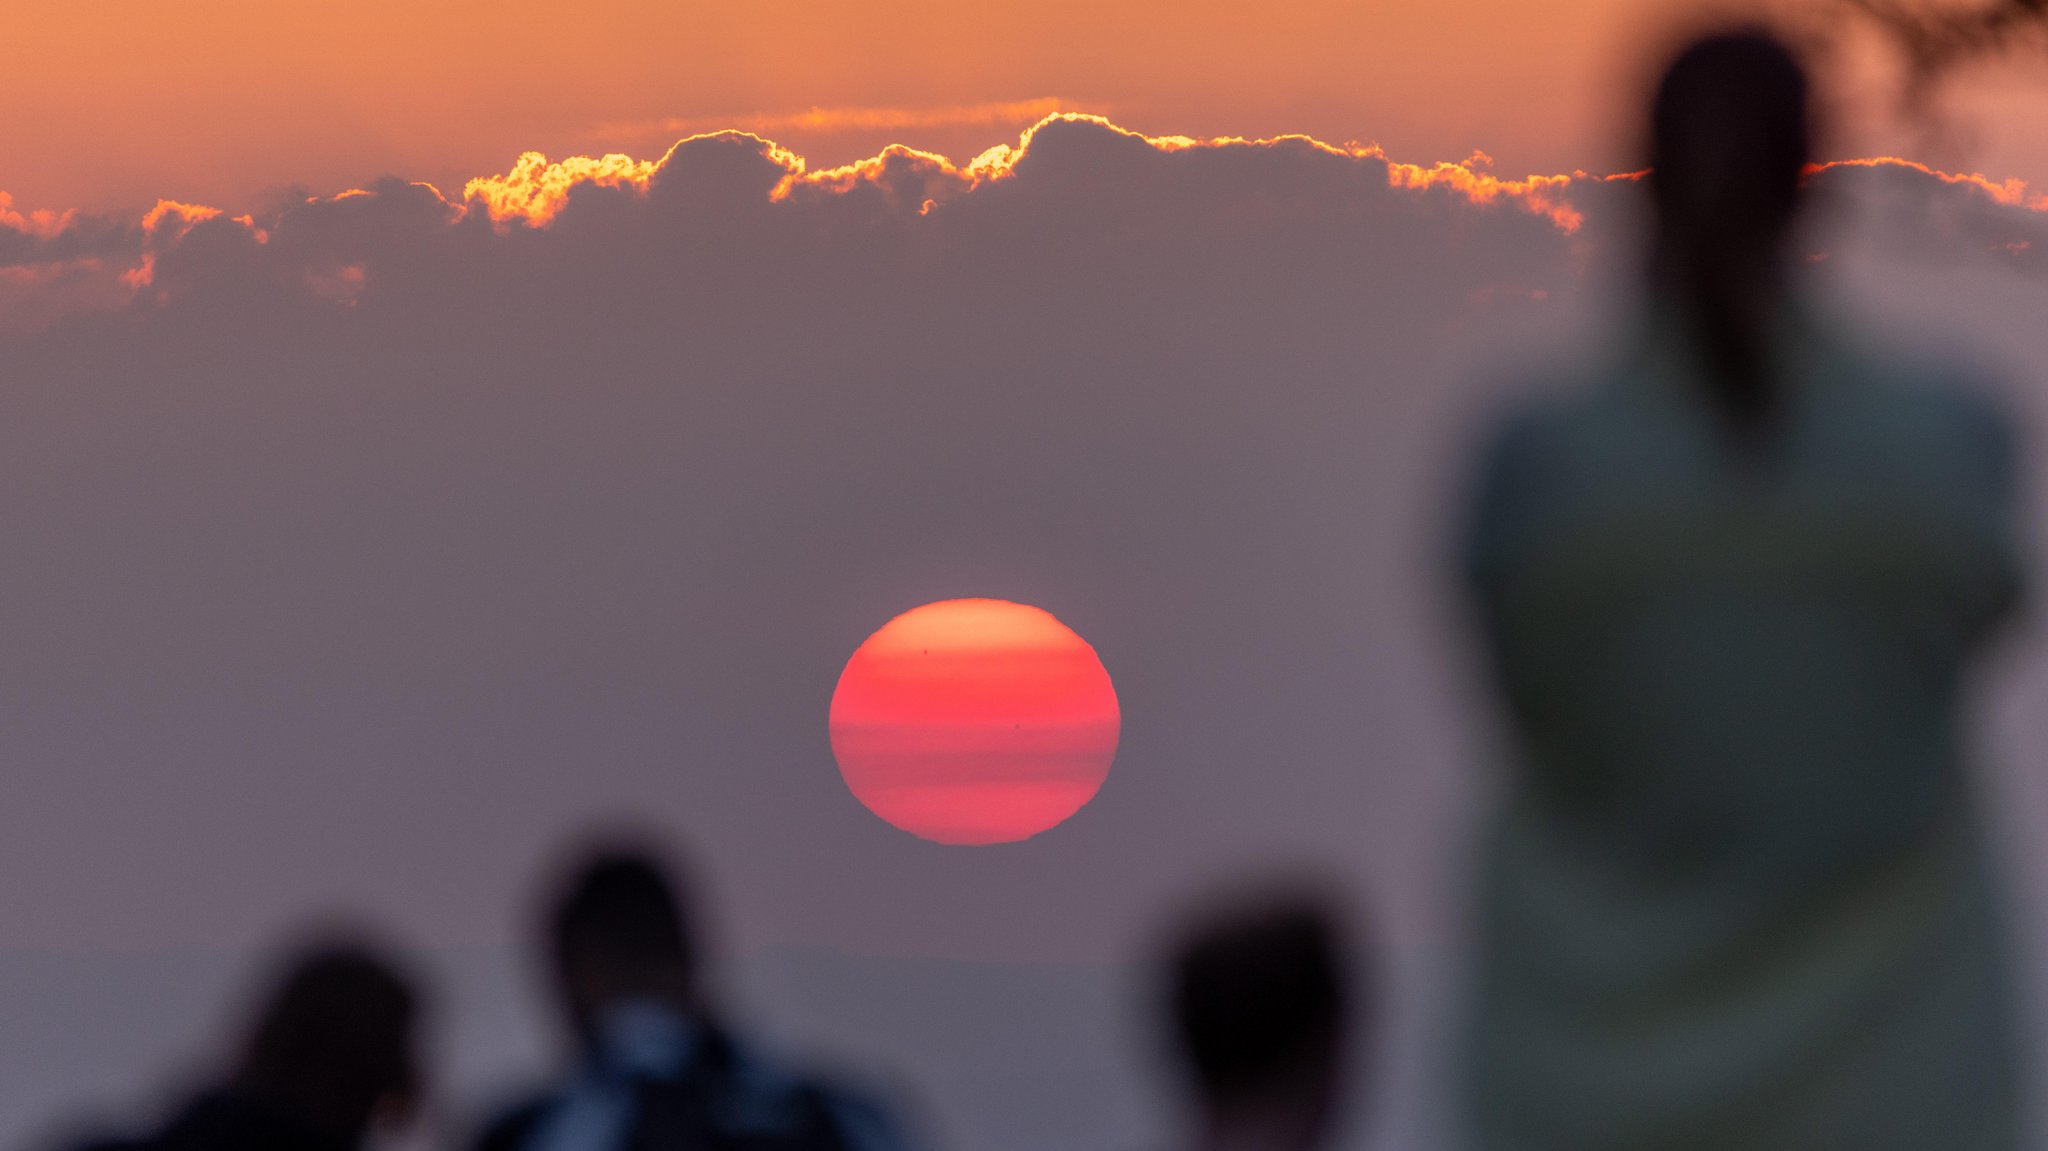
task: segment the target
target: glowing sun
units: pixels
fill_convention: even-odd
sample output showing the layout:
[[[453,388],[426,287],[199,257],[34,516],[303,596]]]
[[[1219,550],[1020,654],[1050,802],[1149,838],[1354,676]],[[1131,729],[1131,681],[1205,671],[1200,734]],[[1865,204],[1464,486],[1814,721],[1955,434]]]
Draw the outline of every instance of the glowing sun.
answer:
[[[1020,841],[1058,825],[1091,800],[1106,778],[1119,742],[1120,708],[1109,676],[1091,645],[1049,613],[1036,607],[993,599],[960,599],[927,604],[892,619],[855,650],[839,680],[829,709],[830,742],[847,787],[870,811],[902,830],[939,843],[978,845]]]

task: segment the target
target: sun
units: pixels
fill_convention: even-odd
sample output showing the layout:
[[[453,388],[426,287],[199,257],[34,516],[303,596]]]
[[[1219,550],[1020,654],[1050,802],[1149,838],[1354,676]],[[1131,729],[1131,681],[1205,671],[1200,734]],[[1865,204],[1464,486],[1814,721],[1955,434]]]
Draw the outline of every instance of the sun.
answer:
[[[1021,841],[1060,824],[1089,802],[1104,782],[1117,750],[1122,716],[1112,681],[1092,646],[1051,614],[1037,607],[995,599],[957,599],[923,605],[888,621],[854,652],[838,681],[828,714],[831,746],[849,790],[873,813],[901,830],[942,844],[981,845]]]

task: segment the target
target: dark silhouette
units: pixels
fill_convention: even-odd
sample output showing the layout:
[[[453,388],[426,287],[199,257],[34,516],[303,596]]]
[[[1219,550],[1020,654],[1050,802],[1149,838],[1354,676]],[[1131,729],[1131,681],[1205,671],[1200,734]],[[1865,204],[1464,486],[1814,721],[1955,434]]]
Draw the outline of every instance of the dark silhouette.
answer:
[[[1672,63],[1654,97],[1648,144],[1655,223],[1646,315],[1614,352],[1507,422],[1485,456],[1465,555],[1482,632],[1520,757],[1484,839],[1473,1016],[1467,1051],[1472,1146],[1522,1151],[1692,1148],[2008,1151],[2022,1140],[2001,924],[1960,736],[1966,675],[2017,599],[2013,451],[2003,418],[1946,367],[1844,336],[1798,285],[1791,256],[1810,137],[1805,72],[1791,52],[1764,32],[1735,32],[1697,41]]]
[[[356,1151],[379,1127],[394,1126],[413,1112],[419,1088],[415,1050],[418,1001],[409,981],[391,961],[360,945],[343,943],[311,947],[290,960],[279,983],[257,1015],[227,1082],[192,1099],[162,1130],[141,1139],[104,1141],[88,1145],[91,1151]]]
[[[1189,933],[1170,964],[1172,1024],[1197,1098],[1198,1120],[1193,1151],[1308,1151],[1326,1142],[1339,1108],[1358,1010],[1344,968],[1344,955],[1328,915],[1314,900],[1280,899],[1209,918]]]
[[[1652,286],[1674,305],[1701,357],[1706,394],[1730,429],[1749,437],[1762,436],[1780,409],[1782,385],[1771,355],[1769,325],[1783,303],[1787,266],[1785,246],[1801,200],[1800,183],[1811,153],[1807,82],[1801,67],[1775,42],[1762,36],[1740,35],[1712,38],[1684,53],[1666,73],[1655,96],[1651,119],[1649,184],[1656,213],[1656,235],[1652,255]]]
[[[638,847],[614,846],[592,852],[571,870],[546,919],[546,948],[560,1008],[575,1043],[575,1066],[561,1086],[506,1111],[487,1127],[476,1143],[477,1151],[889,1151],[902,1146],[888,1118],[870,1102],[774,1066],[742,1047],[714,1016],[700,983],[699,946],[680,897],[655,855]]]

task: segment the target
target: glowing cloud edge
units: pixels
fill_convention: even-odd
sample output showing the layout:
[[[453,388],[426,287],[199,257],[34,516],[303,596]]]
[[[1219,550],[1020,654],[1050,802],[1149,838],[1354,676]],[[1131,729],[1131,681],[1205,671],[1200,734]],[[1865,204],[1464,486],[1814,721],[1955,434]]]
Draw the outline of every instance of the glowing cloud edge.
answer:
[[[700,140],[738,141],[783,170],[765,197],[771,202],[850,193],[867,186],[894,190],[889,181],[907,165],[922,179],[927,192],[915,205],[917,216],[927,216],[944,201],[1013,177],[1046,127],[1080,122],[1164,154],[1195,150],[1306,148],[1337,159],[1381,164],[1387,187],[1420,193],[1445,192],[1480,208],[1505,206],[1545,221],[1563,236],[1578,232],[1585,219],[1572,194],[1577,188],[1642,179],[1645,171],[1597,175],[1585,171],[1506,178],[1491,173],[1492,159],[1479,151],[1464,160],[1417,164],[1394,160],[1377,144],[1334,144],[1300,133],[1264,138],[1147,135],[1120,126],[1100,115],[1058,110],[1026,127],[1014,144],[997,144],[963,164],[936,153],[893,144],[866,159],[813,171],[798,153],[756,133],[734,129],[684,136],[651,161],[620,153],[549,160],[542,152],[524,152],[507,171],[466,180],[460,196],[451,197],[430,183],[393,181],[426,193],[442,206],[448,227],[480,215],[497,232],[546,229],[561,215],[578,187],[590,185],[644,195],[682,150]],[[76,211],[22,210],[0,191],[0,236],[11,233],[28,247],[12,259],[0,260],[0,335],[37,329],[50,319],[27,323],[9,317],[9,298],[16,304],[75,273],[88,272],[107,281],[88,309],[123,306],[153,289],[158,252],[174,246],[202,222],[225,223],[245,229],[255,243],[265,244],[280,212],[231,216],[213,206],[161,199],[132,223]],[[1889,169],[1929,178],[2008,209],[2048,214],[2048,193],[2036,193],[2019,179],[1995,180],[1975,172],[1950,173],[1907,158],[1880,156],[1831,161],[1809,167],[1810,176],[1833,169]],[[72,235],[113,226],[135,237],[124,255],[104,251],[66,256],[53,251]],[[351,306],[364,285],[362,268],[338,268],[315,288],[320,295]],[[332,195],[307,197],[309,204],[377,196],[376,191],[350,187]]]
[[[787,173],[770,193],[770,200],[783,201],[801,189],[838,193],[879,178],[891,160],[910,161],[958,182],[962,191],[1009,178],[1029,153],[1035,136],[1051,123],[1085,122],[1164,152],[1303,145],[1335,157],[1384,162],[1390,187],[1415,190],[1448,189],[1479,206],[1507,202],[1569,233],[1578,229],[1583,217],[1565,198],[1571,186],[1640,179],[1643,171],[1598,175],[1583,171],[1505,178],[1491,173],[1491,159],[1479,151],[1464,160],[1419,164],[1393,160],[1378,144],[1334,144],[1301,133],[1268,137],[1148,135],[1121,127],[1101,115],[1065,111],[1048,114],[1024,130],[1015,144],[996,144],[963,164],[944,155],[893,144],[869,158],[812,171],[803,156],[757,133],[732,128],[678,138],[657,160],[637,159],[623,153],[569,156],[551,161],[542,152],[523,152],[507,171],[466,180],[460,197],[451,198],[430,184],[414,182],[448,204],[451,223],[479,210],[495,222],[543,228],[559,215],[576,187],[586,184],[645,192],[678,151],[697,140],[722,139],[747,141]],[[1901,168],[1975,191],[2000,205],[2048,213],[2048,193],[2035,193],[2019,178],[2000,181],[1975,172],[1951,173],[1899,156],[1840,159],[1810,166],[1810,174],[1837,168]],[[58,236],[78,223],[76,211],[21,211],[0,191],[0,228],[42,238]],[[140,218],[143,230],[153,233],[174,217],[181,231],[200,220],[225,214],[210,206],[161,199]],[[325,200],[376,194],[352,187]],[[232,218],[252,230],[260,230],[252,215]]]

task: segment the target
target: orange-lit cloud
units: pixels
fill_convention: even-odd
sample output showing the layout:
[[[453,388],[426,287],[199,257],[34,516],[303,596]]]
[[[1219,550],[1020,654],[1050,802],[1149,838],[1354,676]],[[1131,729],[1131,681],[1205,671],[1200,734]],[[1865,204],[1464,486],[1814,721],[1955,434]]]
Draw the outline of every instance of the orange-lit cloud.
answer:
[[[628,186],[643,189],[664,161],[641,161],[616,152],[599,157],[574,156],[552,163],[542,152],[524,152],[508,173],[471,179],[464,186],[464,198],[480,201],[495,222],[519,219],[531,225],[545,224],[560,210],[572,188],[584,182],[602,187]]]
[[[139,221],[146,242],[137,263],[121,271],[118,281],[132,292],[138,292],[151,286],[154,281],[157,250],[183,240],[196,225],[223,217],[222,210],[209,206],[164,199],[157,202]],[[246,215],[235,219],[252,230],[256,230],[252,217]]]
[[[1379,146],[1333,145],[1301,134],[1267,138],[1152,136],[1125,129],[1098,115],[1058,111],[1043,117],[1024,131],[1016,144],[995,145],[962,166],[936,154],[894,145],[871,158],[817,171],[808,171],[802,158],[755,133],[732,130],[699,134],[689,139],[740,137],[750,139],[790,171],[771,196],[778,201],[805,187],[838,192],[877,179],[894,164],[911,164],[940,181],[938,192],[965,191],[986,181],[1008,178],[1029,153],[1034,137],[1050,123],[1086,123],[1168,153],[1197,149],[1270,148],[1281,145],[1304,145],[1339,158],[1384,164],[1391,187],[1420,190],[1445,188],[1476,204],[1489,205],[1503,201],[1550,220],[1565,233],[1577,230],[1581,216],[1563,197],[1574,179],[1590,179],[1585,173],[1502,179],[1485,170],[1492,161],[1480,153],[1465,161],[1419,165],[1391,161]],[[658,161],[638,161],[617,152],[600,157],[570,157],[555,163],[538,153],[525,153],[508,174],[472,179],[465,187],[465,195],[482,203],[494,221],[519,220],[538,227],[558,214],[574,186],[585,183],[644,190],[674,152],[673,148]]]
[[[1379,145],[1335,145],[1300,134],[1265,138],[1153,136],[1127,130],[1098,115],[1053,111],[1026,129],[1015,144],[997,144],[961,166],[940,155],[895,145],[870,158],[818,171],[807,171],[803,158],[754,133],[735,130],[703,133],[690,139],[735,136],[749,137],[790,171],[772,195],[780,201],[802,186],[835,192],[878,179],[893,163],[913,165],[937,179],[936,198],[1008,176],[1028,154],[1034,136],[1049,123],[1090,123],[1168,153],[1199,148],[1269,148],[1284,144],[1300,144],[1343,158],[1384,163],[1390,187],[1419,190],[1445,189],[1481,206],[1504,202],[1547,219],[1564,233],[1576,232],[1583,223],[1582,210],[1569,199],[1573,185],[1639,179],[1641,172],[1596,176],[1583,172],[1503,178],[1492,173],[1492,158],[1479,151],[1463,161],[1423,165],[1392,160]],[[645,188],[673,153],[673,149],[657,161],[638,161],[618,153],[550,162],[539,153],[526,153],[508,174],[473,179],[465,187],[465,196],[481,201],[494,221],[519,220],[536,227],[553,219],[576,184]],[[2027,196],[2025,182],[2015,179],[1997,183],[1977,174],[1950,175],[1912,161],[1885,157],[1835,162],[1817,167],[1901,167],[1981,191],[2000,204],[2048,210],[2048,195]],[[883,114],[894,110],[842,109],[837,112]],[[1029,104],[978,107],[1025,109]]]
[[[182,235],[194,225],[202,221],[219,217],[222,213],[220,209],[204,205],[190,204],[166,199],[160,201],[141,218],[141,225],[145,231],[154,235],[169,221],[172,239]]]
[[[53,236],[65,230],[77,218],[74,210],[59,211],[39,210],[25,213],[14,209],[12,197],[4,191],[0,191],[0,226],[25,235],[43,237]]]
[[[1337,157],[1383,164],[1391,187],[1418,190],[1445,189],[1478,206],[1505,202],[1547,219],[1567,234],[1580,228],[1584,214],[1569,199],[1574,185],[1639,179],[1640,171],[1598,176],[1583,172],[1503,178],[1492,173],[1493,159],[1480,151],[1465,160],[1417,164],[1391,159],[1379,145],[1335,145],[1299,134],[1265,138],[1152,136],[1121,128],[1102,116],[1054,111],[1024,130],[1016,144],[994,145],[963,165],[936,154],[896,144],[865,160],[813,171],[799,155],[752,131],[730,128],[688,136],[657,159],[645,160],[618,153],[551,160],[539,152],[524,152],[508,172],[473,178],[464,185],[464,201],[474,201],[495,221],[540,226],[553,220],[578,185],[645,190],[681,146],[700,139],[739,139],[785,168],[789,174],[770,195],[782,201],[800,187],[835,193],[878,180],[893,166],[911,165],[960,191],[1011,175],[1040,130],[1050,123],[1088,123],[1168,153],[1192,149],[1269,148],[1284,144],[1301,144]],[[1830,161],[1813,167],[1815,173],[1838,168],[1900,168],[1980,192],[1998,204],[2048,212],[2048,194],[2031,193],[2018,178],[1996,181],[1977,173],[1953,174],[1895,156]],[[76,212],[14,212],[5,193],[0,193],[0,225],[33,235],[56,235],[71,224]],[[221,213],[213,207],[162,200],[141,219],[145,230],[153,233],[173,217],[179,232]],[[911,121],[911,109],[823,109],[810,115],[873,127]],[[995,116],[998,111],[1029,111],[1054,100],[942,110],[935,114]],[[375,193],[352,187],[324,198],[331,202]],[[235,219],[254,228],[254,219],[246,214]]]
[[[365,265],[358,263],[323,269],[307,270],[302,280],[313,294],[322,299],[347,306],[353,306],[367,286],[367,269]]]
[[[995,145],[963,164],[932,152],[894,145],[863,161],[813,170],[802,157],[761,134],[730,130],[685,137],[656,159],[641,159],[622,153],[554,159],[528,151],[506,172],[468,180],[459,199],[448,198],[430,184],[394,182],[303,198],[304,211],[382,210],[377,206],[401,190],[424,213],[410,226],[445,229],[478,212],[502,231],[546,228],[568,210],[579,188],[643,198],[701,148],[727,147],[763,172],[760,195],[778,206],[860,194],[874,195],[884,210],[922,219],[990,185],[1011,183],[1033,166],[1047,132],[1057,129],[1175,169],[1207,157],[1234,165],[1271,155],[1275,180],[1294,179],[1300,163],[1312,160],[1316,170],[1422,197],[1441,196],[1482,210],[1502,207],[1535,218],[1560,235],[1578,235],[1605,187],[1640,179],[1643,173],[1498,176],[1487,154],[1424,165],[1394,160],[1379,145],[1333,144],[1300,134],[1257,139],[1141,134],[1094,115],[1057,111],[1025,128],[1014,144]],[[222,227],[261,247],[289,225],[291,208],[229,217],[215,206],[164,199],[131,223],[70,210],[22,212],[0,193],[0,238],[14,237],[0,252],[10,330],[43,323],[57,311],[24,303],[39,292],[93,309],[119,306],[157,287],[161,256],[179,249],[200,227]],[[2048,213],[2048,196],[2033,192],[2019,179],[1996,181],[1976,173],[1953,174],[1893,156],[1817,164],[1814,175],[1893,172],[2001,209]],[[328,302],[354,305],[378,279],[372,263],[357,251],[335,251],[278,273],[280,281]],[[2000,234],[1995,226],[1984,238],[1986,249],[2019,259],[2041,246],[2033,236]],[[1474,298],[1538,297],[1526,286],[1481,287]],[[1198,165],[1177,179],[1208,179]],[[1286,191],[1282,184],[1261,190],[1260,196]]]
[[[1944,183],[1968,188],[1982,193],[1998,204],[2048,212],[2048,193],[2029,194],[2028,183],[2015,177],[1998,182],[1978,173],[1947,173],[1916,161],[1887,156],[1826,162],[1809,167],[1809,173],[1815,174],[1832,169],[1851,168],[1896,168],[1908,170],[1936,179]]]
[[[1586,174],[1539,176],[1503,180],[1484,170],[1492,161],[1482,153],[1478,153],[1463,163],[1440,162],[1427,167],[1387,160],[1390,183],[1397,187],[1425,189],[1441,185],[1454,189],[1474,203],[1489,204],[1505,198],[1526,210],[1545,216],[1563,232],[1576,232],[1583,223],[1583,214],[1564,199],[1574,179],[1586,179]],[[1372,154],[1383,155],[1375,148]]]
[[[133,297],[133,288],[121,279],[120,269],[110,270],[102,259],[90,257],[34,263],[0,264],[0,338],[18,337],[35,333],[72,314],[111,310],[127,304]]]

